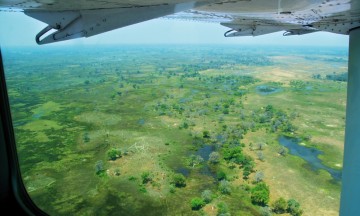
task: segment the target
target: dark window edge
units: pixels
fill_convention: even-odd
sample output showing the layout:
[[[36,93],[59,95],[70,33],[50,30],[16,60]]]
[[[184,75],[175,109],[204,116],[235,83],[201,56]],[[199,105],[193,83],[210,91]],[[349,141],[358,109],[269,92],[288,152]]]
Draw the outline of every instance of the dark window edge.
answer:
[[[1,180],[0,193],[1,210],[9,210],[10,215],[48,215],[38,208],[31,199],[26,190],[22,180],[18,160],[15,140],[8,95],[7,91],[3,61],[2,55],[0,46],[0,156],[1,160],[0,169]]]

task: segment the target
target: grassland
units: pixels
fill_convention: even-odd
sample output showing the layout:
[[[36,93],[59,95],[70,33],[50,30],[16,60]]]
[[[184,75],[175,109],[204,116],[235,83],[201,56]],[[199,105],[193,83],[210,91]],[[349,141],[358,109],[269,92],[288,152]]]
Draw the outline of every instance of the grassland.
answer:
[[[52,215],[219,215],[219,203],[225,203],[230,215],[263,215],[264,206],[270,206],[277,198],[296,199],[300,204],[304,215],[338,215],[341,182],[334,181],[326,170],[313,170],[309,164],[301,158],[290,154],[279,155],[281,147],[277,139],[283,135],[300,138],[299,144],[318,149],[324,153],[319,156],[325,166],[338,170],[342,168],[346,91],[346,82],[329,80],[327,75],[339,74],[347,72],[346,49],[328,48],[320,52],[299,48],[288,49],[267,47],[263,48],[214,46],[123,46],[119,47],[46,48],[37,50],[27,48],[5,50],[5,67],[21,169],[25,185],[31,197],[38,206]],[[264,182],[270,187],[270,201],[264,204],[254,203],[251,197],[258,173],[263,173],[260,182]],[[212,190],[212,200],[198,210],[192,209],[190,203],[194,197],[200,197],[204,190]],[[219,172],[225,173],[230,193],[224,193],[220,188]],[[186,187],[178,187],[173,178],[179,172],[185,177]],[[212,152],[219,153],[218,163],[211,163],[208,156]],[[107,153],[115,149],[117,153],[112,160]],[[240,149],[237,157],[228,154],[236,149]]]

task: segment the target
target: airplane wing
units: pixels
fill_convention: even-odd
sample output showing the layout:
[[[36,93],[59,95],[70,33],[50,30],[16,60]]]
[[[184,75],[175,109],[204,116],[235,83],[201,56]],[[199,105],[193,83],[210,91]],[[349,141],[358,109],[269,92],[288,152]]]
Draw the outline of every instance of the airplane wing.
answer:
[[[360,26],[360,2],[356,0],[232,0],[198,0],[194,1],[184,0],[82,0],[75,1],[68,0],[0,0],[0,11],[20,10],[29,16],[49,24],[35,36],[37,44],[44,44],[83,37],[88,37],[115,29],[152,19],[165,16],[171,19],[180,19],[219,23],[231,29],[223,34],[227,37],[244,36],[255,36],[284,30],[284,36],[305,34],[320,31],[324,31],[342,34],[348,34],[350,30]]]

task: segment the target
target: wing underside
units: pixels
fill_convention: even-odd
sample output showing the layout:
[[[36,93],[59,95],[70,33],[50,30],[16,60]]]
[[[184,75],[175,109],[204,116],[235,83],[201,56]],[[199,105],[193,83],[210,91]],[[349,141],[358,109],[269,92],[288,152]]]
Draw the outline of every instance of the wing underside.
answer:
[[[89,1],[83,0],[76,1],[64,0],[36,0],[20,1],[0,0],[0,10],[21,10],[27,15],[48,24],[36,37],[37,43],[43,44],[83,37],[88,37],[118,28],[160,17],[175,19],[218,23],[229,28],[225,35],[226,37],[247,36],[256,36],[284,30],[284,36],[306,34],[319,31],[326,31],[341,34],[348,34],[350,30],[360,26],[360,3],[356,0],[301,0],[297,1],[289,0],[203,0],[199,1],[177,0],[96,0]],[[54,29],[54,33],[47,33]]]

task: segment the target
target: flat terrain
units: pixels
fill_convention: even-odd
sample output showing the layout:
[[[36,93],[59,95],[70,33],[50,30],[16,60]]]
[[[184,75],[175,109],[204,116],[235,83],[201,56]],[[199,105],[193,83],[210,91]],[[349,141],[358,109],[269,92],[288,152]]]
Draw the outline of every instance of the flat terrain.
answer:
[[[299,203],[304,215],[338,215],[341,182],[333,177],[327,170],[314,168],[313,162],[292,154],[291,149],[283,147],[278,138],[283,137],[320,153],[317,157],[325,168],[340,173],[342,166],[346,95],[347,50],[339,48],[322,48],[321,50],[302,48],[263,47],[191,46],[176,46],[61,47],[35,48],[16,48],[4,51],[5,69],[22,175],[26,187],[32,199],[38,206],[51,215],[219,215],[224,212],[233,215],[265,215],[264,211],[275,210],[273,203],[282,196],[285,200],[294,199]],[[254,200],[255,188],[264,183],[269,187],[269,200],[260,203]],[[205,202],[205,189],[212,199]],[[196,196],[204,203],[194,205]]]

